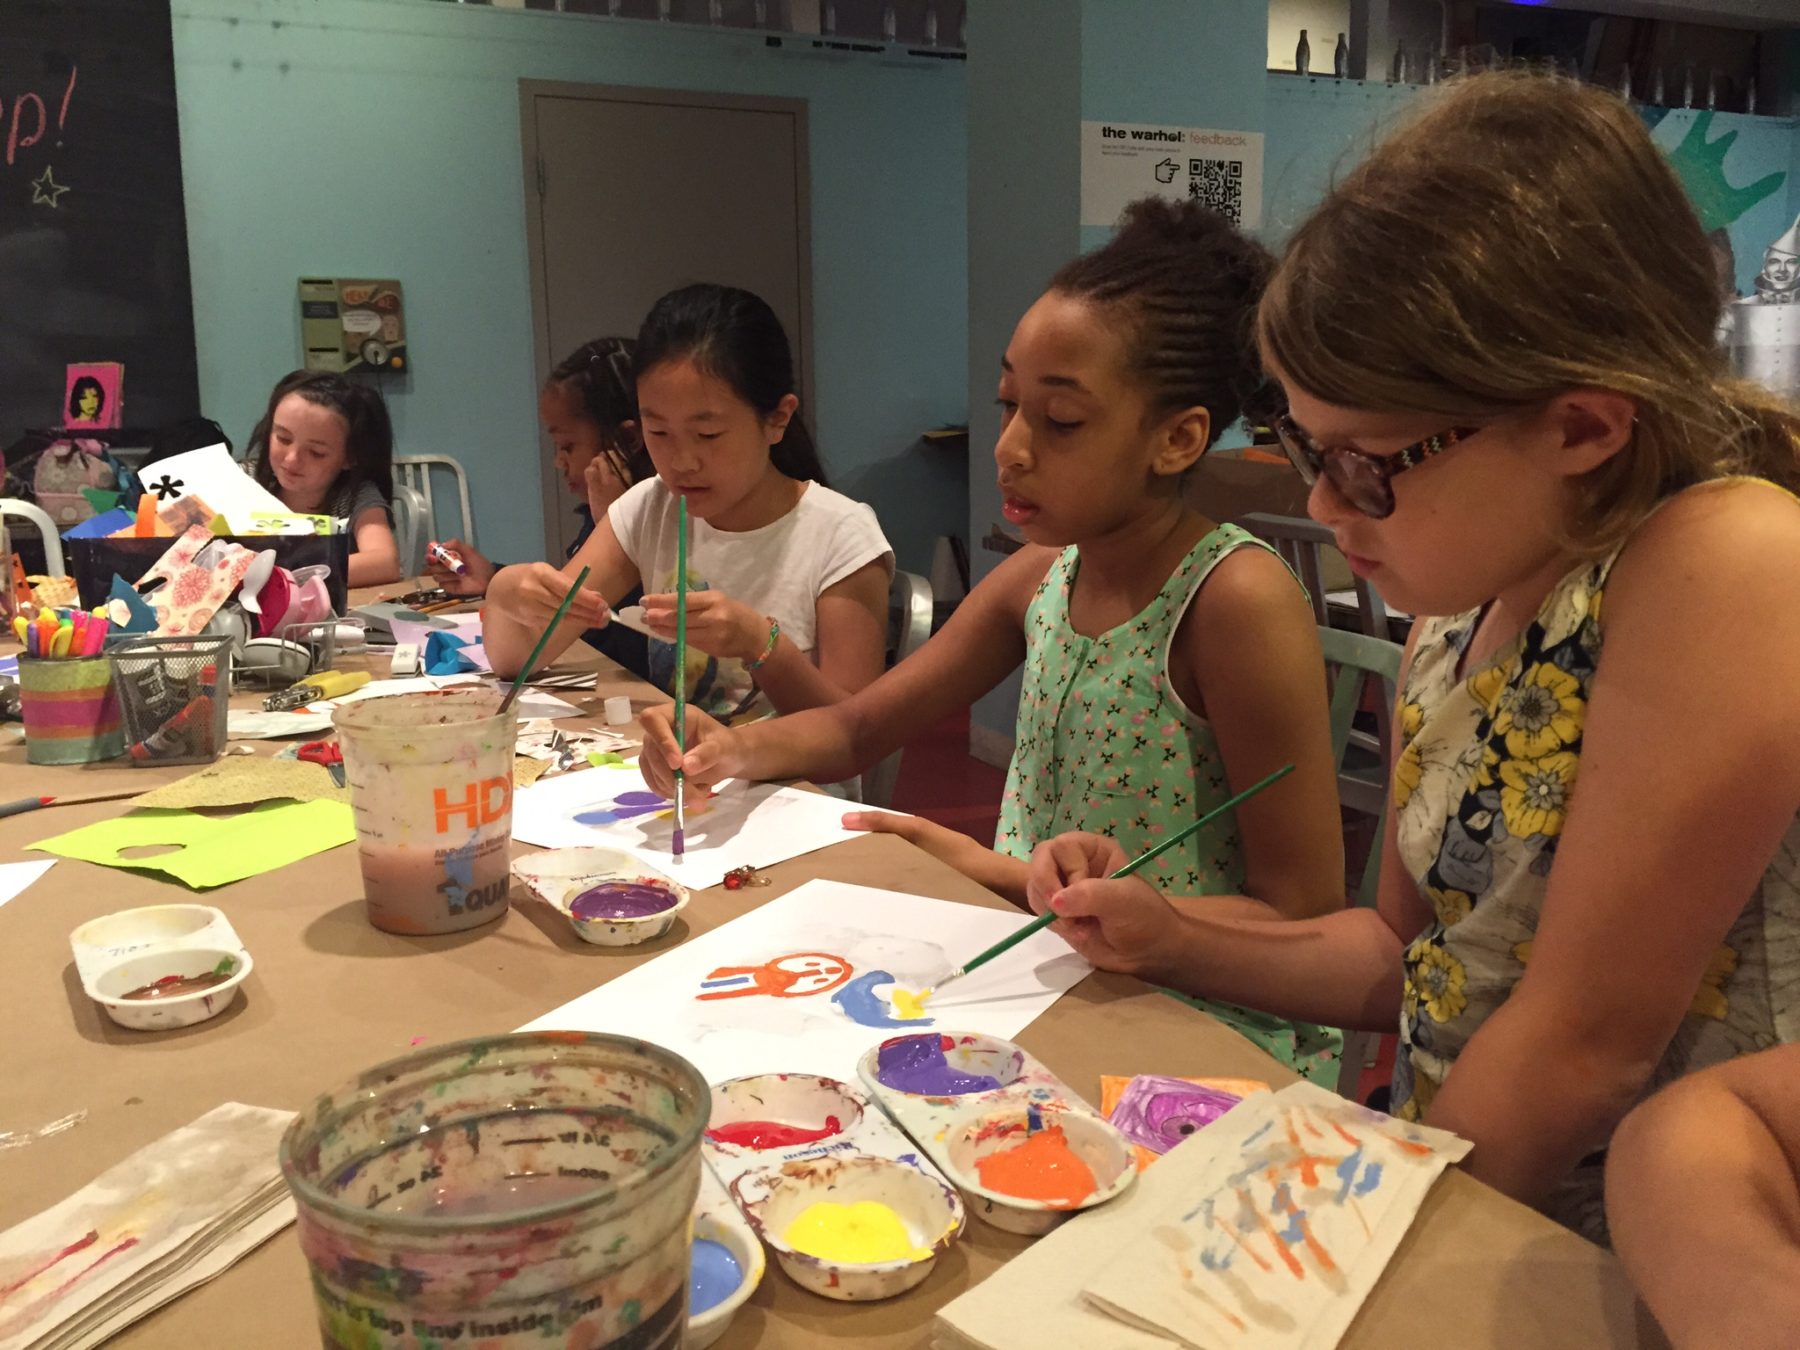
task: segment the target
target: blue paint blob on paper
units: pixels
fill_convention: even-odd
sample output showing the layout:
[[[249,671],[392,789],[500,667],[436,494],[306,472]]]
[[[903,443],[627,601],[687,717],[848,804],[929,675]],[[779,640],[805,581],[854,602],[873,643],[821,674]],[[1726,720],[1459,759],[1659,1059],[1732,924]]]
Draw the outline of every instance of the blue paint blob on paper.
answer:
[[[852,1020],[861,1025],[873,1028],[915,1028],[932,1025],[934,1019],[926,1018],[908,1020],[894,1017],[890,1005],[874,993],[875,987],[895,984],[894,977],[886,971],[876,970],[858,976],[833,995],[832,1001]]]
[[[1365,1168],[1362,1178],[1355,1187],[1354,1194],[1359,1197],[1366,1196],[1375,1190],[1381,1185],[1383,1165],[1372,1161]]]
[[[689,1283],[689,1316],[704,1313],[727,1299],[742,1283],[742,1269],[731,1251],[722,1244],[711,1239],[697,1238],[693,1241]]]

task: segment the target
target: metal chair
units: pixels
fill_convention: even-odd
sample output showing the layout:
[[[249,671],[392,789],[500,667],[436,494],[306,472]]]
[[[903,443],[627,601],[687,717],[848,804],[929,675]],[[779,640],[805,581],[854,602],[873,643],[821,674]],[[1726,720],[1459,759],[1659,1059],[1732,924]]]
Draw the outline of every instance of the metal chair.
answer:
[[[426,455],[396,456],[393,461],[396,486],[405,486],[418,494],[423,503],[423,539],[458,537],[472,545],[477,544],[476,531],[466,473],[458,461],[448,455]],[[453,482],[460,511],[460,527],[454,531],[439,528],[433,486],[434,478],[440,472],[448,475]]]
[[[1353,722],[1370,680],[1380,681],[1377,693],[1382,709],[1392,706],[1402,658],[1402,647],[1388,640],[1324,627],[1319,632],[1331,683],[1329,721],[1332,752],[1339,769],[1340,799],[1351,809],[1367,812],[1375,817],[1374,841],[1353,899],[1358,906],[1371,907],[1376,903],[1385,823],[1389,728],[1384,717],[1380,737],[1381,758],[1374,778],[1349,772],[1348,756],[1353,744]],[[1367,1059],[1371,1035],[1368,1031],[1344,1031],[1338,1086],[1339,1094],[1354,1100]]]
[[[1332,530],[1311,520],[1253,512],[1242,517],[1239,524],[1274,547],[1305,587],[1319,625],[1329,624],[1329,599],[1324,573],[1324,549],[1336,552]],[[1352,576],[1350,588],[1357,598],[1358,626],[1363,633],[1383,639],[1389,638],[1388,613],[1379,595],[1365,579]]]
[[[59,533],[49,514],[36,504],[13,498],[0,498],[0,515],[21,518],[32,524],[41,538],[45,557],[46,575],[53,577],[66,577],[64,556]]]
[[[409,486],[396,482],[391,502],[398,553],[403,577],[421,576],[425,569],[425,555],[431,523],[427,505],[421,494]]]
[[[934,602],[932,586],[923,576],[896,569],[890,587],[889,667],[896,665],[923,645],[931,634]],[[896,750],[862,775],[862,799],[865,804],[884,807],[890,803],[897,780],[903,750]]]

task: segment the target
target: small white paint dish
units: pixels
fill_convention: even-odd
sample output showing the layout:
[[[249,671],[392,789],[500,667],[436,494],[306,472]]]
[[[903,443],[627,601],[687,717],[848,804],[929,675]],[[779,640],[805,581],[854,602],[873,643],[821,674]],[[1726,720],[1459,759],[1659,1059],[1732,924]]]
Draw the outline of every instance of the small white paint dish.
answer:
[[[687,888],[623,851],[593,847],[553,849],[516,861],[512,869],[533,894],[563,915],[579,938],[596,945],[627,947],[666,935],[691,896]]]
[[[723,1246],[736,1262],[741,1276],[737,1288],[703,1311],[690,1311],[685,1345],[691,1350],[703,1350],[723,1335],[739,1308],[753,1295],[765,1274],[766,1260],[763,1245],[731,1201],[711,1168],[703,1164],[700,1188],[695,1209],[693,1235],[696,1240],[709,1240]]]
[[[833,1300],[859,1302],[881,1300],[906,1292],[927,1278],[940,1255],[961,1235],[967,1218],[955,1189],[912,1165],[858,1153],[785,1163],[779,1173],[745,1173],[733,1186],[734,1197],[786,1275],[802,1288]],[[882,1204],[895,1213],[914,1247],[921,1253],[881,1262],[836,1261],[797,1250],[786,1239],[790,1228],[815,1202],[848,1206],[864,1201]]]
[[[98,971],[90,993],[115,1023],[134,1030],[167,1030],[196,1024],[223,1013],[238,997],[239,989],[254,966],[247,952],[203,946],[159,948],[124,957]],[[189,981],[204,985],[182,992],[182,985]]]
[[[200,947],[244,954],[244,945],[222,911],[213,906],[189,903],[147,906],[108,914],[81,924],[70,934],[70,944],[82,985],[91,996],[97,996],[95,982],[100,971],[127,956],[154,949]]]
[[[1110,1124],[1086,1111],[1005,1102],[988,1110],[973,1110],[950,1126],[943,1144],[947,1172],[980,1218],[1003,1230],[1032,1236],[1046,1232],[1074,1213],[1103,1204],[1119,1195],[1136,1180],[1137,1172],[1128,1140]],[[993,1189],[983,1183],[978,1164],[984,1157],[1021,1146],[1033,1133],[1060,1126],[1069,1149],[1094,1174],[1095,1190],[1074,1205],[1028,1198]]]
[[[794,1148],[812,1149],[857,1134],[864,1115],[864,1105],[857,1095],[839,1081],[811,1074],[761,1074],[713,1084],[711,1111],[703,1147],[728,1157]],[[777,1143],[758,1140],[752,1131],[763,1124],[801,1136],[796,1140]]]

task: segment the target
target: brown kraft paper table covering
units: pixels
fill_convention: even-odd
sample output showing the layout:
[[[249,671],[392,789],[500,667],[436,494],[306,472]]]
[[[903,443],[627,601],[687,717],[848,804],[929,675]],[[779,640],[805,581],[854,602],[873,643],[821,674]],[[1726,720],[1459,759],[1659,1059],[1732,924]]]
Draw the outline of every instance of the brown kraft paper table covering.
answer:
[[[770,888],[699,892],[669,936],[640,949],[588,947],[514,883],[513,907],[499,923],[436,939],[383,934],[365,922],[355,848],[346,846],[236,884],[201,893],[149,876],[67,860],[0,911],[0,1129],[28,1130],[82,1108],[89,1114],[77,1128],[0,1154],[0,1229],[58,1202],[115,1162],[226,1100],[295,1110],[363,1068],[407,1052],[416,1036],[432,1043],[507,1032],[693,934],[719,925],[815,876],[1000,908],[1005,902],[893,836],[870,836],[770,868]],[[1460,1350],[1665,1345],[1613,1257],[1455,1170],[1435,1190],[1343,1343],[1349,1347],[1454,1346]],[[118,909],[195,900],[224,909],[257,963],[238,1003],[220,1018],[183,1030],[145,1035],[114,1026],[80,989],[67,938],[78,924]],[[1292,1075],[1214,1020],[1130,978],[1096,973],[1059,1001],[1018,1039],[1092,1102],[1102,1073],[1249,1076],[1280,1085]],[[852,1306],[801,1292],[773,1267],[719,1344],[722,1350],[849,1345],[877,1348],[925,1346],[933,1312],[1028,1244],[975,1221],[920,1288],[892,1301]],[[319,1342],[304,1262],[291,1228],[230,1270],[114,1338],[119,1347],[318,1347]],[[0,800],[148,788],[194,771],[105,765],[50,769],[26,764],[23,745],[9,736],[0,752]],[[59,807],[0,820],[0,860],[31,858],[26,843],[121,813],[122,801]],[[557,690],[599,723],[605,695],[629,693],[636,709],[663,699],[655,691],[578,646],[601,671],[594,691]],[[621,1029],[655,1041],[655,1027]]]

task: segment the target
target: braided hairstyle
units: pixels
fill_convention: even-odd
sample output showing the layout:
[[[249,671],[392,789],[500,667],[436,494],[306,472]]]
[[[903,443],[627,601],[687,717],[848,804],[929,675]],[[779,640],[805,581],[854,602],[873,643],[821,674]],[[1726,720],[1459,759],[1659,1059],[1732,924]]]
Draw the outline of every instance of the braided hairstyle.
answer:
[[[1066,264],[1052,277],[1050,291],[1114,310],[1123,323],[1129,364],[1147,394],[1154,418],[1198,405],[1210,413],[1209,446],[1242,415],[1258,420],[1276,412],[1274,387],[1263,372],[1252,338],[1255,311],[1274,264],[1271,254],[1217,213],[1191,200],[1178,202],[1152,197],[1132,202],[1123,213],[1117,233],[1105,245]]]
[[[627,472],[625,483],[627,487],[655,473],[641,436],[635,384],[634,340],[610,335],[584,343],[551,370],[545,386],[563,388],[577,399],[588,417],[597,425],[603,447],[615,451]]]

